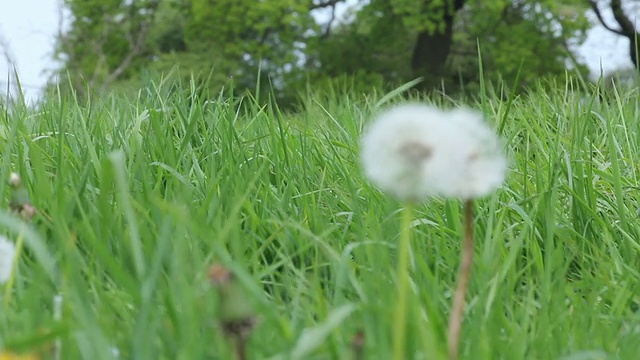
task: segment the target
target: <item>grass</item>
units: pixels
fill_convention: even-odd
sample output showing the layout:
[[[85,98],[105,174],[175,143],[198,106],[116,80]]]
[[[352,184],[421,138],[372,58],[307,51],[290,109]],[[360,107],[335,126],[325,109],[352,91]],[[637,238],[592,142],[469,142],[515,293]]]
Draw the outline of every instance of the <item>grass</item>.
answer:
[[[24,224],[4,208],[0,212],[0,231],[16,241],[21,236],[25,243],[10,301],[0,311],[0,348],[17,353],[28,352],[49,360],[55,340],[60,339],[62,359],[113,359],[116,348],[124,359],[232,359],[234,348],[218,329],[217,296],[206,276],[211,263],[221,262],[236,274],[261,321],[249,340],[249,359],[387,359],[391,356],[396,297],[396,247],[400,232],[401,206],[368,184],[361,174],[358,157],[359,133],[378,107],[402,100],[399,94],[361,96],[331,92],[306,96],[300,112],[288,113],[250,98],[227,93],[209,98],[191,96],[195,89],[170,88],[161,84],[143,89],[136,99],[114,97],[84,102],[69,98],[50,98],[35,110],[20,106],[3,110],[0,119],[1,178],[7,179],[12,170],[20,173],[39,212],[32,224]],[[640,102],[636,91],[612,92],[603,101],[595,91],[580,92],[569,81],[565,89],[535,92],[503,101],[488,88],[481,101],[489,121],[504,139],[511,163],[507,184],[494,195],[476,202],[474,275],[469,287],[461,351],[462,359],[634,359],[640,351],[640,196],[638,178],[640,159]],[[446,326],[459,263],[462,205],[456,201],[433,200],[415,207],[411,233],[410,276],[405,355],[417,359],[446,359]],[[56,321],[52,305],[56,295],[63,295],[62,318]],[[10,190],[5,181],[0,183],[0,196],[6,205]],[[434,99],[444,106],[454,106],[452,99]],[[353,339],[363,340],[361,354]]]

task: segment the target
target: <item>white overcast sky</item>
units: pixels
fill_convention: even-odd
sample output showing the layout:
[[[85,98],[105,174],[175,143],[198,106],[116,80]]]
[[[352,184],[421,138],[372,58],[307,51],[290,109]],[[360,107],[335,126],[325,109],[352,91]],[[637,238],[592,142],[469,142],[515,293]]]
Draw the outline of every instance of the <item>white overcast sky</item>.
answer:
[[[54,40],[58,25],[58,4],[60,0],[0,0],[0,43],[4,42],[9,45],[10,54],[16,62],[19,75],[24,90],[28,99],[34,99],[38,96],[40,89],[47,80],[51,72],[56,66],[52,59]],[[606,73],[619,68],[627,68],[632,66],[628,53],[629,45],[628,40],[610,33],[602,27],[599,26],[590,31],[588,38],[584,45],[580,48],[578,56],[590,67],[592,74],[597,76],[601,69]],[[9,76],[10,69],[0,48],[0,85],[2,93],[6,93],[7,83],[14,76]],[[615,25],[610,12],[605,12],[606,17]]]

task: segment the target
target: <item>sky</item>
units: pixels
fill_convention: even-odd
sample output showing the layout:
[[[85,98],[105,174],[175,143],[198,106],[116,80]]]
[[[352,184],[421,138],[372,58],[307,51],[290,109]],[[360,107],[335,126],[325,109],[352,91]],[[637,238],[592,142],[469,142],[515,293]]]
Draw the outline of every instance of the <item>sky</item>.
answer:
[[[58,25],[59,14],[58,7],[60,0],[0,0],[0,44],[8,45],[10,55],[15,61],[18,73],[26,98],[30,101],[36,100],[39,95],[41,87],[45,84],[51,73],[57,66],[53,59],[54,42],[55,35],[58,31]],[[593,76],[599,75],[602,69],[604,74],[616,69],[633,67],[628,54],[629,44],[628,40],[612,34],[601,26],[597,26],[589,32],[587,40],[578,50],[578,58],[583,60],[590,68]],[[7,63],[2,49],[0,49],[0,82],[1,92],[6,93],[8,82],[14,83],[11,67]],[[614,23],[610,12],[603,13],[612,25]],[[342,6],[339,12],[343,12],[346,6]]]
[[[41,87],[46,83],[51,70],[57,66],[52,59],[54,47],[54,39],[58,26],[58,0],[0,0],[0,44],[4,43],[9,45],[10,54],[15,61],[21,83],[27,98],[32,99],[37,98]],[[13,71],[7,63],[2,49],[0,49],[0,85],[2,94],[6,92],[9,73]],[[13,82],[13,76],[11,73],[11,81]]]

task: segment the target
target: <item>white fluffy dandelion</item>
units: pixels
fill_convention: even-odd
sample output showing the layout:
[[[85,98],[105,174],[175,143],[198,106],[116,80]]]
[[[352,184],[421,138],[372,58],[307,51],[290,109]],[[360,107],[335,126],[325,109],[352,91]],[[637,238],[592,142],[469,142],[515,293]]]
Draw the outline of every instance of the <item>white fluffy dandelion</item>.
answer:
[[[408,262],[410,249],[411,204],[432,196],[454,197],[464,199],[464,239],[457,285],[450,314],[448,335],[449,359],[458,359],[460,338],[466,290],[470,279],[473,255],[473,199],[487,195],[502,185],[507,168],[507,160],[502,152],[498,136],[485,124],[481,113],[465,108],[447,111],[420,104],[404,104],[383,112],[363,135],[361,154],[365,174],[375,185],[407,203],[404,209],[403,225],[398,248],[398,296],[394,326],[394,360],[404,359],[404,347],[409,286]]]
[[[4,236],[0,235],[0,284],[3,284],[9,280],[11,276],[13,269],[13,263],[15,256],[16,250],[15,245]]]
[[[365,175],[378,187],[402,200],[420,201],[430,196],[455,197],[465,199],[471,199],[487,195],[502,184],[507,167],[506,159],[502,152],[498,137],[485,123],[481,114],[469,109],[461,109],[446,111],[420,104],[403,104],[381,113],[363,136],[361,154]]]

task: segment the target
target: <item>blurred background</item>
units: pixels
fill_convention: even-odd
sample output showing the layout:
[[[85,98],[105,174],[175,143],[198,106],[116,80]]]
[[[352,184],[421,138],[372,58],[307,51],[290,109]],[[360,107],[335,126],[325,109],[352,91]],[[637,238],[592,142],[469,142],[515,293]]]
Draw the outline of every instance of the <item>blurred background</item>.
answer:
[[[540,80],[566,76],[567,72],[594,81],[600,77],[628,82],[637,81],[640,0],[236,0],[24,0],[17,2],[3,1],[0,10],[0,83],[3,95],[23,93],[29,102],[35,102],[57,87],[82,97],[110,92],[134,93],[151,82],[195,80],[197,85],[211,94],[231,86],[235,89],[272,94],[282,105],[292,104],[300,94],[310,89],[319,91],[339,85],[358,92],[389,88],[419,78],[424,79],[416,88],[422,91],[443,91],[451,95],[478,91],[480,76],[479,58],[487,81],[499,82],[514,90],[524,91]]]

